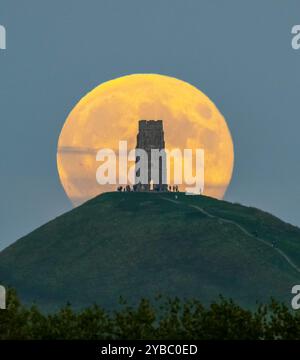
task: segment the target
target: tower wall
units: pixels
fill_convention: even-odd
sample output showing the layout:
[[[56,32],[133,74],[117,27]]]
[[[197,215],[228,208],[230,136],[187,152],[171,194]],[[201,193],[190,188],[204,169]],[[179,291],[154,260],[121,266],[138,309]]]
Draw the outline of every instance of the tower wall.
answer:
[[[137,144],[136,149],[142,149],[146,151],[148,156],[148,184],[144,185],[139,185],[139,190],[143,190],[150,191],[150,184],[152,180],[151,167],[151,160],[152,162],[151,153],[151,149],[164,150],[165,148],[164,134],[163,127],[163,120],[139,120],[139,131],[137,135]],[[158,183],[153,183],[154,190],[163,191],[167,189],[167,185],[164,183],[164,179],[166,172],[166,163],[165,159],[161,158],[159,160],[159,179]],[[137,157],[136,164],[139,160]]]

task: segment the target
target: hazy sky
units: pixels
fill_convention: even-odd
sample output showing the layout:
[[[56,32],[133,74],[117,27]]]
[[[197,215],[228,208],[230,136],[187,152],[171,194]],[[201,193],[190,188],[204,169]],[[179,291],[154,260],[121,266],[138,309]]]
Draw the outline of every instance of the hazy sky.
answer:
[[[70,209],[71,205],[60,184],[56,166],[56,151],[58,136],[68,113],[81,97],[103,81],[131,73],[158,73],[173,76],[191,83],[207,94],[216,104],[225,117],[233,137],[235,149],[235,165],[233,178],[226,196],[227,200],[256,206],[272,213],[291,223],[300,225],[300,175],[299,152],[300,117],[300,50],[296,51],[291,48],[291,27],[300,23],[299,0],[248,0],[121,0],[51,1],[29,0],[24,1],[0,0],[0,23],[7,29],[7,50],[0,53],[0,249],[49,220]]]

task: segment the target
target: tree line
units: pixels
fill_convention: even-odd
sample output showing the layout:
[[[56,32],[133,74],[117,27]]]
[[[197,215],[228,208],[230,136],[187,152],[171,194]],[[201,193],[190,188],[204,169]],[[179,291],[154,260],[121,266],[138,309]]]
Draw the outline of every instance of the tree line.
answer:
[[[251,340],[300,339],[300,313],[291,310],[284,304],[271,299],[269,303],[258,305],[255,311],[243,308],[231,300],[221,297],[208,306],[203,306],[199,300],[181,300],[177,298],[159,298],[153,302],[142,298],[137,306],[130,306],[123,300],[119,310],[113,311],[108,311],[96,305],[91,306],[81,310],[75,310],[68,304],[57,311],[52,313],[44,313],[35,306],[27,307],[21,303],[15,291],[10,289],[8,293],[6,310],[0,310],[0,340],[6,340],[15,339],[19,340],[72,339],[99,340],[206,340],[216,339],[223,340],[247,339]]]

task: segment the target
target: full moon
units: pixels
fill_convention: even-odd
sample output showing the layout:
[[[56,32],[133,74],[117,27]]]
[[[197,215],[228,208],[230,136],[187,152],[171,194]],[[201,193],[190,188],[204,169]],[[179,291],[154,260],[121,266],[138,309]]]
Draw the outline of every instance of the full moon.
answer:
[[[108,148],[117,151],[120,140],[127,140],[129,150],[136,148],[136,138],[139,120],[163,120],[165,143],[167,149],[204,149],[205,158],[204,195],[222,199],[231,180],[234,161],[234,153],[231,135],[224,118],[212,101],[200,90],[188,83],[172,77],[155,74],[133,74],[108,81],[101,84],[83,97],[76,105],[70,113],[65,122],[59,137],[57,153],[57,164],[59,176],[65,192],[72,202],[76,206],[104,192],[115,190],[116,186],[108,185],[99,185],[96,179],[96,173],[99,163],[96,159],[97,152],[101,149]],[[180,191],[184,191],[185,186],[179,186]],[[172,174],[170,179],[172,184]]]

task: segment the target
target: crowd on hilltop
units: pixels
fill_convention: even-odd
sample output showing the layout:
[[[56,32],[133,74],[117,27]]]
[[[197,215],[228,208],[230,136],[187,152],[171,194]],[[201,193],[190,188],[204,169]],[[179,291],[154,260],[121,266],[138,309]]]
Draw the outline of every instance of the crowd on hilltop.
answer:
[[[138,184],[136,184],[131,187],[130,185],[122,186],[118,186],[117,189],[118,192],[128,192],[135,191],[133,192],[143,191],[147,191],[147,190],[141,189]],[[162,188],[159,186],[154,186],[152,190],[148,190],[149,191],[160,191],[175,192],[179,192],[179,188],[178,185],[172,185],[174,186],[169,185],[171,186],[166,186],[166,187],[163,191]]]

